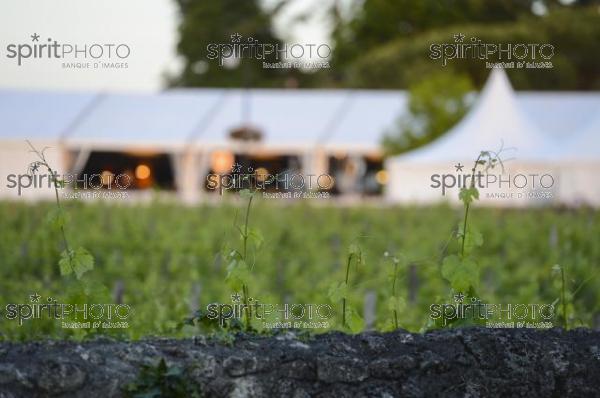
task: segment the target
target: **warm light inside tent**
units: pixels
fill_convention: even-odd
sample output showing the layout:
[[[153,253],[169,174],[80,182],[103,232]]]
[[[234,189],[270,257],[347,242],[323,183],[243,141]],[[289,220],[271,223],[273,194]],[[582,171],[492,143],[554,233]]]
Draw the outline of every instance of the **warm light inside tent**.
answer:
[[[136,178],[140,180],[144,180],[150,177],[151,173],[151,172],[150,168],[146,165],[145,164],[141,164],[137,166],[135,170],[135,174]]]
[[[387,184],[388,180],[388,172],[385,170],[380,170],[376,173],[375,177],[376,181],[380,184],[383,185]]]
[[[217,151],[212,153],[211,158],[211,166],[213,171],[220,174],[225,173],[231,171],[235,161],[233,153],[226,151]]]
[[[114,174],[111,171],[107,170],[103,170],[101,174],[101,180],[103,185],[105,186],[109,186],[111,185],[114,178]]]
[[[134,190],[151,188],[172,190],[175,189],[175,182],[172,158],[170,154],[160,153],[150,156],[135,156],[124,152],[102,151],[92,151],[89,156],[80,174],[84,176],[87,175],[96,175],[101,182],[103,187],[107,189],[121,189]]]
[[[256,169],[255,173],[257,181],[262,182],[263,182],[267,179],[269,172],[266,168],[262,167],[258,167],[260,168]]]

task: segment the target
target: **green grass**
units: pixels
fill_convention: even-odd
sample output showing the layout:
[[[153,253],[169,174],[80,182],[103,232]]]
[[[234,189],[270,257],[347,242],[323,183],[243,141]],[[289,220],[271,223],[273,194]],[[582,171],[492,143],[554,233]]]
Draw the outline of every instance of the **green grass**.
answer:
[[[398,326],[416,331],[426,326],[430,304],[447,299],[450,288],[439,272],[444,255],[460,250],[452,236],[463,215],[462,210],[447,207],[409,208],[347,208],[312,206],[308,203],[284,205],[258,200],[252,209],[251,225],[262,232],[264,240],[252,279],[252,295],[264,302],[329,303],[327,292],[332,282],[344,280],[349,244],[360,243],[363,263],[352,270],[347,303],[362,312],[364,295],[367,290],[377,291],[377,328],[384,330],[393,327],[393,318],[386,302],[391,295],[389,278],[391,262],[384,256],[385,252],[401,255],[408,263],[399,268],[395,291],[407,304],[397,316]],[[244,214],[244,203],[191,207],[168,203],[129,206],[113,204],[66,202],[63,207],[70,218],[67,231],[69,240],[88,249],[95,259],[92,279],[110,289],[121,279],[125,287],[123,301],[135,309],[124,337],[137,338],[150,335],[186,336],[193,332],[188,329],[179,330],[175,327],[190,313],[190,300],[194,284],[201,284],[200,309],[212,302],[230,302],[231,290],[225,282],[227,264],[220,254],[224,246],[239,242],[240,236],[232,224]],[[566,285],[573,287],[592,277],[570,300],[570,326],[591,326],[595,315],[600,311],[600,280],[593,277],[600,264],[600,213],[589,210],[542,209],[512,210],[472,208],[469,222],[486,238],[476,254],[481,268],[481,281],[477,291],[483,301],[498,303],[551,303],[560,296],[560,281],[552,275],[552,266],[557,263],[568,269]],[[36,292],[44,297],[51,296],[60,301],[66,288],[57,266],[63,248],[60,233],[44,221],[54,205],[0,202],[0,338],[25,339],[48,337],[60,338],[70,336],[53,321],[30,321],[21,326],[5,319],[5,304],[10,303],[29,303],[29,295]],[[410,300],[408,270],[413,263],[418,281]]]

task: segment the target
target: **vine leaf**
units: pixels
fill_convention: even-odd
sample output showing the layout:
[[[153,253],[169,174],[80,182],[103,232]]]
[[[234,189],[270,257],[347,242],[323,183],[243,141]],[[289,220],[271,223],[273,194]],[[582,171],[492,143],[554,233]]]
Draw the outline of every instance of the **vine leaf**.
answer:
[[[59,261],[59,266],[61,275],[66,276],[75,273],[76,278],[79,279],[87,272],[94,268],[94,258],[87,250],[79,246],[76,250],[65,250],[61,253],[61,257]]]
[[[350,307],[346,307],[346,323],[348,327],[352,333],[358,333],[362,331],[364,327],[364,322],[362,318],[357,312],[356,310]]]
[[[465,242],[465,256],[471,253],[474,249],[483,245],[484,241],[483,235],[477,230],[472,227],[468,229],[466,235],[462,230],[462,226],[460,226],[458,234],[461,238],[464,234]]]
[[[349,255],[358,256],[362,253],[361,252],[359,245],[355,243],[351,243],[348,247],[348,251]]]
[[[476,199],[479,199],[479,192],[477,188],[475,187],[466,188],[462,187],[459,193],[459,198],[465,205],[469,205],[471,203]]]
[[[239,191],[239,194],[241,198],[249,199],[249,198],[253,197],[254,193],[248,189],[243,189]]]
[[[264,242],[264,238],[260,230],[251,228],[248,231],[248,238],[252,241],[253,241],[255,246],[257,250],[262,246]]]
[[[442,276],[449,281],[453,290],[460,292],[467,292],[471,287],[475,288],[477,286],[479,279],[479,268],[475,260],[469,257],[463,258],[462,260],[456,255],[451,255],[443,259],[442,270]]]
[[[347,297],[347,284],[344,282],[333,282],[329,287],[327,295],[330,300],[335,303],[338,302]]]
[[[241,260],[233,260],[228,264],[227,269],[227,274],[225,279],[231,289],[235,291],[241,291],[243,287],[248,281],[250,277],[250,273],[249,268],[246,262],[240,259]]]

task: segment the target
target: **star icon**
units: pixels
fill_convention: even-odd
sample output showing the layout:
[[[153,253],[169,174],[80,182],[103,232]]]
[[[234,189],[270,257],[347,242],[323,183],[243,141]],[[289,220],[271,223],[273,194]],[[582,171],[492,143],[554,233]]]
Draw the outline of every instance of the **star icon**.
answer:
[[[231,298],[232,302],[237,302],[239,303],[241,299],[241,297],[239,293],[235,292],[235,293],[231,295]]]
[[[454,295],[454,301],[463,303],[462,302],[466,296],[461,292],[458,293]]]
[[[235,33],[231,35],[230,34],[231,41],[234,43],[239,43],[241,41],[242,35],[238,34],[240,33]]]
[[[238,163],[235,163],[232,167],[232,172],[235,173],[239,173],[241,171],[242,167],[242,165]]]
[[[463,170],[464,165],[463,165],[459,162],[458,164],[454,166],[457,172],[462,172]]]
[[[465,35],[461,33],[457,33],[459,34],[454,34],[454,38],[455,42],[460,43],[462,43],[465,37]]]
[[[30,296],[30,301],[34,303],[38,303],[41,297],[41,296],[37,294],[37,292],[31,295]]]
[[[29,37],[33,38],[32,39],[32,41],[39,41],[39,37],[41,37],[36,33],[35,33]]]

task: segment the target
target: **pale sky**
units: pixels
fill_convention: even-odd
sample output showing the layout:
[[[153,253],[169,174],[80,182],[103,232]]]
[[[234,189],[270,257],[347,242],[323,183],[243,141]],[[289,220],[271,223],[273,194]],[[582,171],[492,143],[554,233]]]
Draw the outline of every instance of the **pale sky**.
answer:
[[[119,91],[156,91],[164,86],[164,73],[178,71],[182,63],[177,58],[175,47],[177,40],[177,9],[173,0],[36,0],[0,0],[0,88],[57,89]],[[40,36],[39,43],[46,43],[47,38],[79,46],[98,44],[125,44],[131,48],[131,54],[127,59],[127,69],[63,69],[61,60],[44,58],[36,59],[24,59],[20,67],[16,59],[7,58],[9,45],[34,45],[32,37],[35,33]],[[300,38],[305,42],[327,42],[327,30],[323,12],[312,13],[308,21],[290,26],[290,18],[300,12],[316,8],[324,2],[317,0],[295,0],[275,22],[275,28],[285,39],[294,40]],[[272,0],[265,0],[267,7]]]

